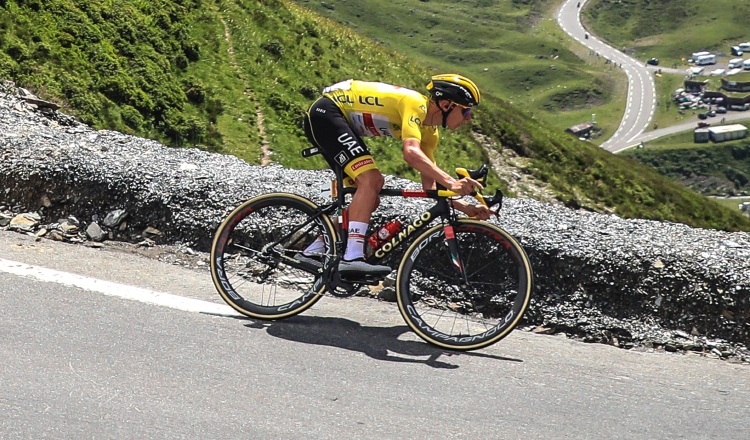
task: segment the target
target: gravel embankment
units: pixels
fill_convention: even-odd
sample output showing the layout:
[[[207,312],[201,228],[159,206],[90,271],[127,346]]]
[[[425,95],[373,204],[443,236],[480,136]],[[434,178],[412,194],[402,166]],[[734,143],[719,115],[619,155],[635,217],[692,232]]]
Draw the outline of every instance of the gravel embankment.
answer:
[[[549,333],[563,332],[588,341],[608,343],[624,347],[652,347],[675,351],[687,350],[735,360],[750,360],[750,255],[750,234],[690,228],[684,225],[641,220],[626,220],[613,216],[573,210],[528,199],[507,198],[499,219],[492,220],[519,239],[531,257],[536,277],[535,299],[527,315],[526,328]],[[74,241],[126,240],[133,243],[148,239],[162,245],[179,245],[200,252],[207,251],[212,233],[225,214],[239,202],[261,193],[282,190],[321,200],[319,188],[332,176],[329,172],[292,170],[277,166],[253,167],[234,157],[193,149],[173,149],[148,140],[109,131],[96,131],[55,110],[35,107],[19,97],[15,87],[0,85],[0,206],[0,226],[55,239]],[[385,215],[410,215],[424,208],[422,204],[395,198],[384,200],[380,211]],[[389,176],[388,185],[416,184]]]

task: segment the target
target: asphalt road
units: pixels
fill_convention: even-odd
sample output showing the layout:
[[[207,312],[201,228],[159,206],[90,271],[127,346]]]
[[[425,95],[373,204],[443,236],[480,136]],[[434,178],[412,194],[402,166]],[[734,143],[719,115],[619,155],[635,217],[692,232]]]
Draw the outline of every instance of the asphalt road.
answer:
[[[302,316],[268,324],[236,317],[213,290],[207,270],[191,270],[134,255],[34,239],[14,233],[0,233],[0,439],[76,438],[304,439],[477,438],[532,439],[706,439],[750,437],[750,367],[692,355],[638,352],[518,331],[496,345],[480,352],[452,354],[427,345],[407,331],[394,305],[363,298],[325,298]]]

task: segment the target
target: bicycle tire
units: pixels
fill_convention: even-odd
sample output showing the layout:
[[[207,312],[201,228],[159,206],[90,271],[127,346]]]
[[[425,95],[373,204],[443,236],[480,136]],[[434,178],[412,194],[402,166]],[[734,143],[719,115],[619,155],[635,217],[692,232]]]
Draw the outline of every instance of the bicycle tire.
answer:
[[[327,215],[320,215],[317,204],[296,194],[270,193],[250,199],[233,210],[218,227],[212,243],[210,269],[215,287],[226,303],[244,315],[255,318],[271,320],[280,319],[296,315],[307,309],[317,302],[326,289],[323,269],[302,265],[294,259],[294,255],[303,250],[318,237],[322,237],[325,245],[325,252],[320,253],[321,266],[328,267],[335,255],[335,234],[331,220]]]
[[[450,254],[442,225],[436,225],[419,236],[406,251],[399,267],[397,278],[397,300],[399,309],[408,326],[419,336],[429,343],[452,350],[465,351],[483,348],[500,341],[515,328],[529,305],[533,287],[533,273],[528,257],[519,243],[503,229],[486,222],[462,218],[452,225],[458,243],[460,259],[468,280],[468,285],[462,286],[462,280]]]

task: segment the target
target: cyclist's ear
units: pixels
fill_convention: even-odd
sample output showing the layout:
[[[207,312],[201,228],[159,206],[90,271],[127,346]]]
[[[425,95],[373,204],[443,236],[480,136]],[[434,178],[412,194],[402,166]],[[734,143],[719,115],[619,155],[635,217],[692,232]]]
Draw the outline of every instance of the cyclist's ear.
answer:
[[[446,100],[442,99],[444,100],[435,100],[436,104],[441,111],[448,111],[451,107],[453,104],[450,100]]]

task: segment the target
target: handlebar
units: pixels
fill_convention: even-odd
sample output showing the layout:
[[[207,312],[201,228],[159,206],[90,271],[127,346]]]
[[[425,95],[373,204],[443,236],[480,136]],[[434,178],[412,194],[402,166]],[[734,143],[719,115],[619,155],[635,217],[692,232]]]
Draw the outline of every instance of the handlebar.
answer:
[[[484,164],[477,170],[469,170],[465,168],[456,168],[455,171],[459,178],[468,177],[477,181],[483,186],[486,186],[486,183],[489,170],[488,165]],[[482,195],[481,191],[472,192],[470,195],[489,208],[498,205],[498,211],[502,206],[503,196],[504,196],[501,190],[497,189],[495,195],[486,197]]]

